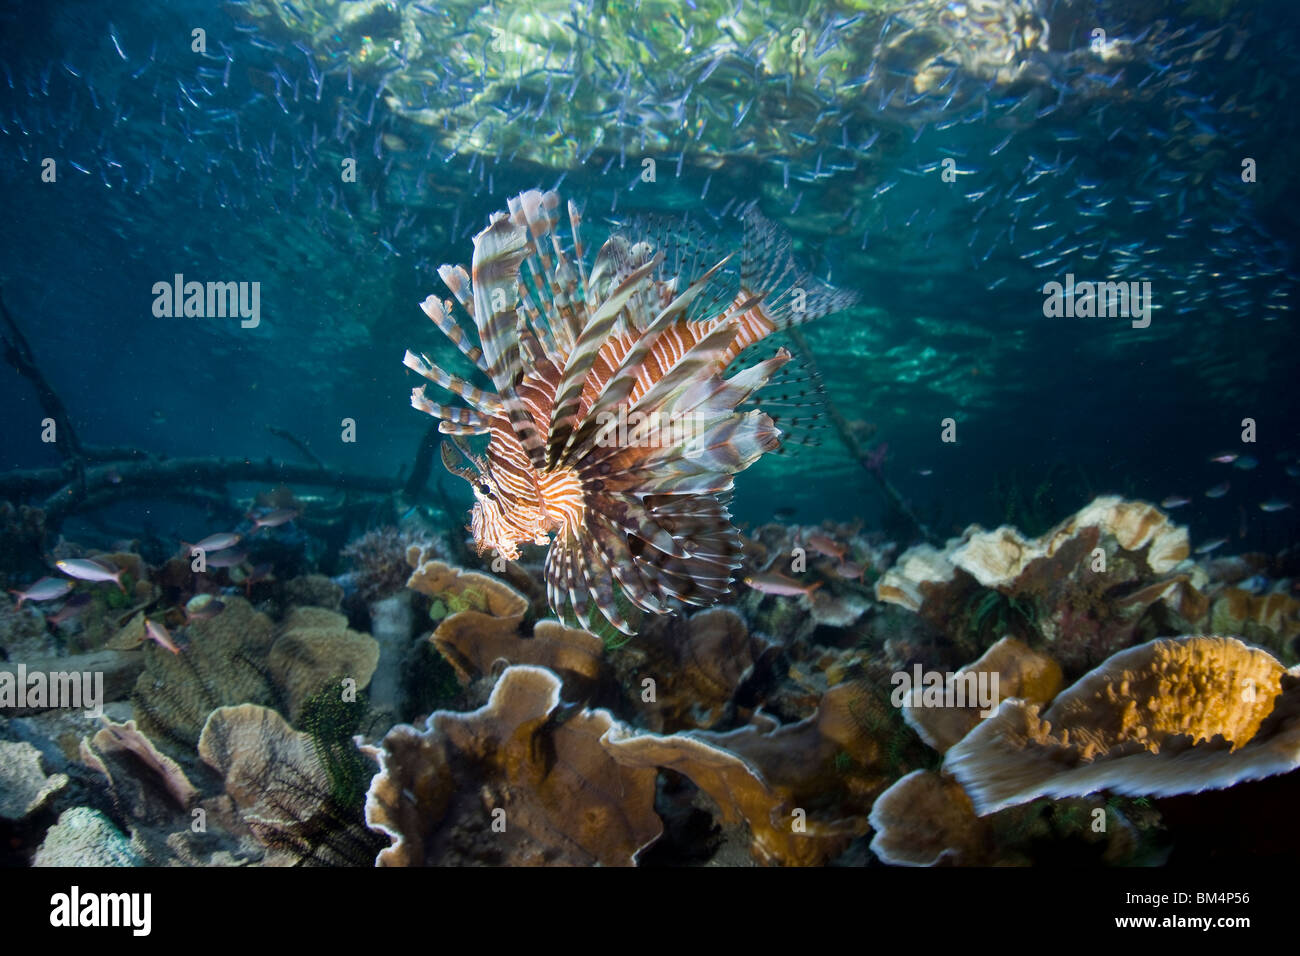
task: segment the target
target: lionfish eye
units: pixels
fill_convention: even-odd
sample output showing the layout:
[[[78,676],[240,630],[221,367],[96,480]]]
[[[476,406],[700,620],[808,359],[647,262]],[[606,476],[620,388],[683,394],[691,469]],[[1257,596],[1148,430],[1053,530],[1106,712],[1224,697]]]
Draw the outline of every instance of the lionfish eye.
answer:
[[[477,485],[479,492],[487,498],[492,498],[493,496],[490,486],[485,482],[479,482]]]

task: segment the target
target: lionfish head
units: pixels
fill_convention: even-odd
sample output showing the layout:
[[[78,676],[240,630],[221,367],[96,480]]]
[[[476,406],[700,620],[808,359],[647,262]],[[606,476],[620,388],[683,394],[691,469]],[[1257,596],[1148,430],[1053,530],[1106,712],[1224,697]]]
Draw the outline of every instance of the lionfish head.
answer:
[[[518,541],[513,540],[508,530],[505,507],[500,488],[489,464],[473,454],[458,435],[452,438],[454,445],[444,442],[441,447],[442,460],[447,470],[469,482],[475,497],[475,503],[471,509],[469,529],[473,536],[478,554],[483,555],[494,550],[507,560],[518,560]],[[457,457],[457,451],[464,461],[463,465]]]

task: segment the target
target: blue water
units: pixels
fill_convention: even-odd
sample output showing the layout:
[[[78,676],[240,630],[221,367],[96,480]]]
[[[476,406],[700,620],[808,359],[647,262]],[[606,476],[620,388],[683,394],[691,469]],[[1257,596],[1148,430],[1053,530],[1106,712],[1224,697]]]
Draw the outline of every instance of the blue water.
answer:
[[[1010,36],[1017,76],[992,75],[969,32],[940,33],[959,5],[764,7],[641,5],[539,4],[526,13],[410,4],[8,3],[0,14],[0,162],[6,226],[0,238],[4,298],[84,442],[168,455],[298,459],[269,426],[295,433],[332,469],[389,476],[409,466],[429,420],[408,407],[412,376],[399,364],[405,347],[449,354],[416,305],[440,287],[437,264],[469,261],[471,236],[520,189],[555,186],[584,207],[592,238],[634,211],[688,211],[706,224],[751,199],[794,234],[800,258],[819,275],[862,296],[859,306],[806,328],[831,403],[890,449],[884,474],[941,538],[973,521],[1041,526],[1105,491],[1153,500],[1184,493],[1194,501],[1177,512],[1198,540],[1228,535],[1233,550],[1285,548],[1297,534],[1296,509],[1262,512],[1268,498],[1300,503],[1295,365],[1295,113],[1284,105],[1298,78],[1294,5],[1276,3],[1023,4],[1051,33]],[[829,429],[820,446],[765,460],[738,480],[737,519],[756,524],[789,507],[801,522],[857,518],[907,539],[912,533]],[[1151,282],[1151,325],[1137,329],[1125,318],[1045,318],[1043,285],[1066,277]],[[261,324],[242,329],[237,318],[156,318],[153,285],[178,273],[195,280],[261,283]],[[40,439],[43,410],[27,380],[0,373],[0,470],[56,466],[59,457]],[[116,523],[204,534],[204,515],[173,504],[138,500],[114,506]],[[1252,472],[1206,460],[1224,449],[1258,458]],[[1091,30],[1102,24],[1113,47],[1089,54]],[[934,52],[933,36],[958,37],[953,53]],[[1257,443],[1240,442],[1244,418],[1257,422]],[[957,443],[940,441],[945,418],[956,420]],[[1202,493],[1227,477],[1230,493],[1210,500]],[[641,181],[644,158],[656,160],[656,182]],[[450,491],[468,507],[468,489],[444,476]],[[1243,159],[1256,161],[1256,182],[1242,182]],[[356,159],[356,183],[342,180],[343,160]],[[194,28],[206,30],[204,53],[191,49]],[[918,92],[926,64],[935,72],[928,94]],[[44,159],[55,161],[55,182],[41,181]],[[364,29],[339,25],[365,8]],[[350,417],[357,441],[340,440]]]

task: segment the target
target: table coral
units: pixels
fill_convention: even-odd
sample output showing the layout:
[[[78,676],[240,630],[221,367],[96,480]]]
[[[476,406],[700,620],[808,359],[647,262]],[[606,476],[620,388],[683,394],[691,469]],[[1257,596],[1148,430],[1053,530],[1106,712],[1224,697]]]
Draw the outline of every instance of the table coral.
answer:
[[[1190,636],[1156,640],[1119,653],[1062,693],[1040,717],[1038,706],[1013,698],[948,751],[943,767],[963,785],[981,815],[1043,796],[1066,797],[1105,789],[1119,794],[1158,796],[1198,792],[1290,771],[1300,765],[1300,676],[1289,674],[1271,654],[1230,637]]]

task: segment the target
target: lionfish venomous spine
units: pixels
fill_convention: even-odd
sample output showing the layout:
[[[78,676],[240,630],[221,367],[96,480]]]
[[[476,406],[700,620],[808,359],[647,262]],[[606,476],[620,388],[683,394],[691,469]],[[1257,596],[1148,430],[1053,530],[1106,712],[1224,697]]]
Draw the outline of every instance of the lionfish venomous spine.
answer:
[[[509,201],[474,238],[471,270],[443,264],[438,273],[477,331],[476,346],[453,314],[454,303],[431,295],[422,304],[423,311],[492,384],[484,390],[407,350],[404,365],[463,400],[468,407],[434,403],[421,386],[412,391],[412,405],[440,420],[445,466],[471,483],[475,498],[470,527],[480,554],[490,551],[516,561],[521,544],[547,545],[545,576],[551,609],[590,628],[592,605],[614,626],[629,635],[631,606],[654,614],[713,604],[728,591],[743,548],[727,507],[735,475],[781,444],[781,433],[767,413],[740,409],[792,357],[785,348],[725,379],[724,372],[741,353],[772,334],[851,304],[854,298],[796,269],[787,237],[753,210],[746,215],[739,268],[687,225],[646,225],[610,236],[587,269],[576,205],[567,203],[572,245],[568,248],[558,232],[558,194],[528,191]],[[464,436],[490,435],[485,457],[472,453]]]

